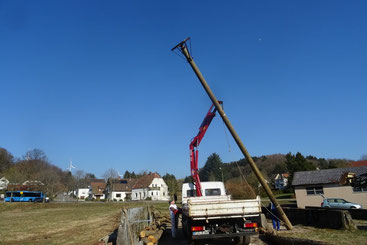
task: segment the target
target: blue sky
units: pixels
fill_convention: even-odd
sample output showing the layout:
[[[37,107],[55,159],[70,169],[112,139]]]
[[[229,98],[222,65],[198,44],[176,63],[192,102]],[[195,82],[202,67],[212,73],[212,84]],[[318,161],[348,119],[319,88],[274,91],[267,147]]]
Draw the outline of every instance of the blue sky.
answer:
[[[189,141],[197,134],[199,126],[211,103],[188,64],[169,50],[189,35],[192,39],[193,57],[219,100],[223,100],[226,113],[252,156],[268,154],[295,152],[319,157],[358,159],[367,152],[366,105],[367,18],[365,1],[257,1],[7,1],[0,1],[0,119],[0,145],[19,158],[29,149],[38,148],[44,150],[53,164],[65,170],[71,158],[78,168],[99,176],[109,168],[139,172],[143,170],[172,173],[179,177],[189,176]],[[203,166],[208,156],[214,152],[218,153],[224,162],[238,160],[243,157],[230,137],[231,152],[228,146],[223,124],[219,116],[214,120],[200,146],[199,167]]]

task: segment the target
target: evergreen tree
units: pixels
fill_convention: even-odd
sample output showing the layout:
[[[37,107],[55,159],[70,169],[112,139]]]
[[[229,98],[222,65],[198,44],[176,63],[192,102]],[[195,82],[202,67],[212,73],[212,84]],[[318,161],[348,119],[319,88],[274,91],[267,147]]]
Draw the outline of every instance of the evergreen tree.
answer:
[[[309,161],[300,153],[298,151],[296,155],[291,155],[293,154],[289,153],[286,155],[286,164],[288,171],[289,169],[290,176],[288,180],[290,184],[292,183],[294,172],[301,171],[315,170],[316,168],[316,166],[311,162]]]
[[[131,177],[131,173],[130,172],[126,170],[123,177],[125,179],[130,179]]]
[[[223,163],[218,154],[217,153],[213,153],[213,154],[209,156],[204,166],[199,172],[200,180],[203,181],[221,181],[221,169],[220,169],[223,165]]]
[[[167,173],[162,177],[166,184],[167,184],[170,195],[177,194],[178,190],[179,190],[178,185],[176,178],[173,174],[169,174]]]

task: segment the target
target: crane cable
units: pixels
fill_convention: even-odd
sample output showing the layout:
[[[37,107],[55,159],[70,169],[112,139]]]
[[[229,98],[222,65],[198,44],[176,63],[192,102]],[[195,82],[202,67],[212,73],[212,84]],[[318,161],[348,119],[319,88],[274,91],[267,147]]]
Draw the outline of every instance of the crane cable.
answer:
[[[252,193],[255,197],[257,196],[253,189],[253,188],[247,181],[237,161],[235,162],[239,172],[242,178],[245,182],[246,184],[249,188]],[[222,121],[226,138],[227,144],[228,144],[229,152],[231,152],[231,148],[229,139],[224,122],[225,121]],[[261,203],[261,206],[265,208],[270,214],[282,223],[285,224],[283,220],[282,220],[273,213],[265,206]]]

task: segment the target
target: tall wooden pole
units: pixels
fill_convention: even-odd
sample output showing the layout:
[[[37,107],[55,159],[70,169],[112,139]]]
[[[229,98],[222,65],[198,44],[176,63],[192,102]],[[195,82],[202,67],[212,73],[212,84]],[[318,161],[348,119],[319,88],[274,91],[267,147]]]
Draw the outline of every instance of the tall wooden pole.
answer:
[[[195,73],[212,102],[215,106],[222,119],[233,137],[241,151],[245,157],[257,178],[263,187],[268,196],[273,203],[277,209],[280,217],[284,222],[287,229],[290,230],[293,228],[291,223],[281,207],[277,201],[270,188],[250,155],[232,125],[224,111],[220,105],[214,94],[207,83],[205,79],[196,65],[187,48],[186,41],[189,39],[185,39],[184,41],[175,46],[172,50],[179,48],[181,53],[183,54],[189,63]]]

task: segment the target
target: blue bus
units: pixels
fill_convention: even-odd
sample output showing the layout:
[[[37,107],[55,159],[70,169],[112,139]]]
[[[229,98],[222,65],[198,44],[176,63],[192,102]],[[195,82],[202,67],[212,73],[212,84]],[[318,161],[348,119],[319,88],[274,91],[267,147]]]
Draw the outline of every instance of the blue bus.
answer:
[[[5,195],[5,197],[4,201],[7,202],[42,202],[44,198],[44,194],[42,192],[38,191],[7,191]]]

